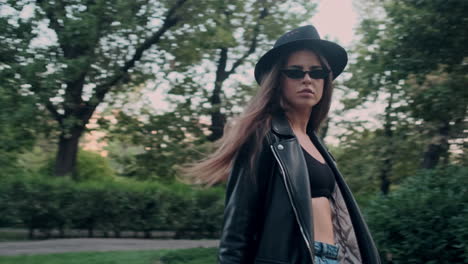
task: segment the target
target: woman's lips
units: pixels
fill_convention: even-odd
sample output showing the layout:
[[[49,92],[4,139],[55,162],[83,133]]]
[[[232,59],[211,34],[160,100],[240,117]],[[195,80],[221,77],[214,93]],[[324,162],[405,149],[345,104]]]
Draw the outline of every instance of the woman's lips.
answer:
[[[311,89],[303,89],[301,90],[297,93],[306,94],[314,94],[313,90]]]

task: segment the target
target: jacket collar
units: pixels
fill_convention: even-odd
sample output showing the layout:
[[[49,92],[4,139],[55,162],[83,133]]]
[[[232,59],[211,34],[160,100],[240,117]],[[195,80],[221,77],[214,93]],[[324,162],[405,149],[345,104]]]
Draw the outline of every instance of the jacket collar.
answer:
[[[294,137],[295,136],[292,130],[284,112],[283,111],[279,111],[275,113],[274,113],[272,117],[272,128],[274,132],[281,135],[286,136]]]
[[[290,137],[295,137],[295,135],[284,112],[282,111],[277,111],[279,112],[275,112],[272,116],[272,130],[276,133],[283,136]],[[309,131],[307,134],[312,138],[313,138],[313,140],[317,138],[317,134],[313,131]]]

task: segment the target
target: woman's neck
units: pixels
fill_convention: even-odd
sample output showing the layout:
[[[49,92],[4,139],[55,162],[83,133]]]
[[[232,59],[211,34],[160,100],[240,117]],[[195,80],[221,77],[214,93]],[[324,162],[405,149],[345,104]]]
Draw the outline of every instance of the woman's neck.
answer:
[[[307,134],[307,127],[310,117],[311,111],[309,110],[301,111],[297,111],[292,109],[288,109],[285,113],[291,127],[295,134],[299,133],[303,134]]]

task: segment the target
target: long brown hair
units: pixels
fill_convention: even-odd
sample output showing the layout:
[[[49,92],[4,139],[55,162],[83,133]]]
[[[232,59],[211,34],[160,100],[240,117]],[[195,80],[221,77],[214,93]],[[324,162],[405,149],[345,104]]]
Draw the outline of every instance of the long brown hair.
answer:
[[[253,170],[255,167],[255,161],[263,140],[271,125],[272,115],[276,112],[285,110],[281,105],[282,89],[280,80],[281,76],[280,72],[290,54],[299,50],[294,50],[285,54],[274,64],[269,72],[265,74],[261,82],[259,91],[250,101],[241,115],[227,123],[224,129],[224,136],[216,142],[217,146],[216,151],[211,154],[206,158],[199,162],[191,164],[182,169],[183,174],[189,178],[191,183],[204,184],[210,186],[216,183],[227,180],[228,176],[236,155],[242,147],[247,146],[250,156],[248,169]],[[322,97],[318,104],[313,107],[307,129],[308,134],[319,129],[321,122],[326,118],[330,108],[333,87],[332,84],[333,77],[331,72],[328,77],[324,82],[324,89]],[[316,50],[306,49],[316,53],[323,68],[330,69],[327,61]]]

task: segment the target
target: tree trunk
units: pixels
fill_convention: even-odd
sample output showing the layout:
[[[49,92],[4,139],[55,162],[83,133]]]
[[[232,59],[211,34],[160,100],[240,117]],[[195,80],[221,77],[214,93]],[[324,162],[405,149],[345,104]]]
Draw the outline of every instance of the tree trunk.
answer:
[[[74,128],[69,135],[65,134],[67,132],[63,132],[60,136],[58,149],[59,148],[56,158],[54,173],[57,176],[64,176],[70,174],[75,174],[76,161],[78,150],[78,146],[80,137],[83,131],[83,128]]]
[[[226,71],[227,56],[228,48],[221,48],[220,56],[217,67],[215,83],[213,93],[210,99],[210,102],[212,107],[211,114],[211,124],[209,129],[212,133],[208,136],[208,140],[215,141],[219,139],[223,136],[223,132],[226,121],[225,115],[221,111],[221,95],[222,87],[223,83],[229,76]]]
[[[424,154],[423,161],[421,167],[425,169],[432,169],[436,167],[441,157],[447,154],[449,147],[449,142],[448,144],[450,125],[448,122],[443,122],[440,126],[436,135],[434,135]]]
[[[59,237],[61,238],[65,238],[66,234],[65,233],[65,228],[64,227],[60,227],[59,230]]]
[[[226,118],[225,114],[221,113],[220,108],[220,104],[214,106],[216,110],[211,113],[211,120],[212,122],[210,128],[211,133],[208,137],[208,140],[213,141],[215,141],[219,139],[223,136],[224,128],[226,122]]]
[[[32,240],[33,238],[34,240],[34,228],[29,227],[28,230],[28,239]]]
[[[389,177],[392,167],[392,162],[391,158],[388,157],[384,159],[384,160],[380,175],[381,183],[380,188],[381,192],[385,195],[387,195],[389,191],[390,182]]]
[[[393,134],[391,121],[391,116],[393,97],[393,93],[394,92],[390,91],[390,95],[387,106],[385,112],[385,116],[384,133],[385,143],[383,157],[383,163],[380,172],[380,178],[381,182],[380,189],[383,194],[387,195],[389,191],[390,182],[389,177],[391,173],[393,166],[393,159],[392,159],[394,151],[393,150],[393,146],[392,142]]]
[[[259,15],[256,22],[256,26],[253,30],[253,37],[250,41],[248,50],[239,58],[233,62],[231,69],[227,70],[226,67],[228,59],[228,48],[224,47],[220,48],[220,56],[217,65],[215,84],[212,96],[210,102],[212,107],[211,118],[212,123],[209,129],[211,130],[211,134],[207,139],[211,141],[215,141],[219,139],[223,136],[223,132],[226,121],[226,115],[221,112],[221,94],[223,82],[232,74],[235,72],[236,68],[240,66],[252,53],[254,53],[257,47],[258,38],[260,30],[260,21],[269,15],[266,1],[262,1],[262,7],[259,11]],[[230,12],[225,12],[228,25],[230,22]]]

